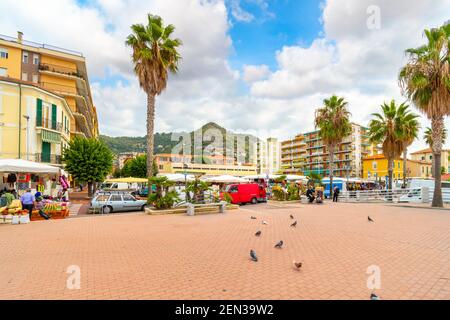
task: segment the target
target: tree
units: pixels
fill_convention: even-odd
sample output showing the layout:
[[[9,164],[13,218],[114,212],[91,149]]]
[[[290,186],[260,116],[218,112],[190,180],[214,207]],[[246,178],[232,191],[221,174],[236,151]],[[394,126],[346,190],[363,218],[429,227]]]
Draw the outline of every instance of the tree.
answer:
[[[407,167],[407,148],[418,138],[418,134],[420,126],[418,121],[419,115],[409,112],[409,105],[405,104],[401,104],[398,109],[399,126],[401,126],[400,132],[402,133],[401,138],[403,142],[403,186],[406,187]]]
[[[399,81],[404,95],[408,97],[415,105],[418,109],[424,113],[431,122],[433,142],[432,147],[434,166],[435,185],[432,206],[435,207],[443,207],[440,170],[441,166],[442,137],[442,133],[444,129],[444,118],[450,114],[450,24],[447,24],[439,28],[427,29],[424,32],[427,39],[427,43],[417,48],[407,49],[405,54],[409,55],[409,61],[401,70],[399,76]]]
[[[186,188],[188,199],[186,199],[186,202],[190,202],[190,200],[192,200],[193,203],[203,203],[204,201],[204,196],[205,192],[211,190],[210,188],[210,184],[206,182],[202,181],[198,178],[196,178],[196,179],[187,183]],[[190,194],[192,192],[193,194],[193,198],[194,199],[190,199]]]
[[[316,128],[319,128],[319,136],[328,150],[329,154],[329,165],[330,187],[330,195],[332,194],[333,190],[334,160],[334,154],[335,150],[346,136],[350,134],[352,129],[349,118],[350,114],[347,108],[348,103],[342,98],[334,95],[328,99],[324,99],[324,106],[316,110],[315,117],[315,124]]]
[[[102,182],[111,171],[112,169],[113,155],[109,148],[101,141],[93,138],[89,139],[77,137],[69,143],[69,147],[63,150],[63,160],[65,164],[65,168],[76,180],[84,183],[88,183],[88,194],[90,198],[93,193],[93,184],[97,182]]]
[[[176,190],[169,191],[170,187],[174,186],[176,183],[169,181],[167,177],[158,177],[154,176],[149,179],[149,181],[156,186],[156,192],[148,195],[149,203],[154,204],[155,208],[159,210],[172,208],[174,205],[180,201],[179,195]]]
[[[147,156],[145,155],[139,155],[135,158],[127,161],[122,169],[121,175],[124,177],[145,178],[147,177]]]
[[[433,149],[433,138],[432,129],[428,127],[427,127],[425,131],[423,139],[424,139],[431,149]],[[442,144],[445,145],[445,141],[447,137],[447,131],[445,128],[442,132]],[[432,176],[433,178],[435,173],[434,170],[434,165],[435,167],[434,160],[434,156],[432,159]]]
[[[161,17],[154,15],[148,14],[148,25],[138,24],[131,25],[132,34],[129,35],[125,43],[132,48],[132,61],[134,65],[134,70],[138,78],[140,86],[147,95],[147,175],[149,178],[153,176],[152,168],[154,141],[155,96],[160,95],[167,85],[169,71],[173,73],[177,73],[179,60],[180,62],[181,57],[177,50],[182,43],[179,39],[172,39],[171,36],[175,29],[174,25],[169,25],[165,26]]]
[[[370,121],[369,126],[369,132],[370,142],[376,144],[382,144],[382,150],[384,155],[388,161],[388,178],[389,176],[388,186],[389,190],[392,190],[393,169],[393,162],[400,157],[404,149],[405,145],[404,125],[405,113],[408,114],[408,106],[401,104],[398,108],[394,99],[389,104],[385,103],[381,105],[382,113],[376,113],[372,114],[375,118]]]

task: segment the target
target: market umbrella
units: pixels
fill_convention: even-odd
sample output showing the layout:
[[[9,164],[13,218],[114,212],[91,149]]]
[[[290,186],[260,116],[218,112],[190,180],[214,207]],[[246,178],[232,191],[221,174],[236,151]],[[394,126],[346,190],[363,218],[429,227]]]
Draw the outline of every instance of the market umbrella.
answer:
[[[204,179],[204,181],[214,183],[247,183],[248,181],[248,179],[246,179],[229,175],[221,175],[223,176],[213,177],[209,177]]]
[[[107,182],[118,183],[122,182],[123,183],[147,183],[148,181],[148,179],[144,178],[139,178],[127,177],[129,178],[125,178],[109,179],[105,181]]]
[[[185,182],[185,180],[189,182],[195,180],[195,177],[191,175],[186,175],[186,179],[184,174],[158,174],[159,177],[163,176],[167,177],[169,181],[176,182]]]

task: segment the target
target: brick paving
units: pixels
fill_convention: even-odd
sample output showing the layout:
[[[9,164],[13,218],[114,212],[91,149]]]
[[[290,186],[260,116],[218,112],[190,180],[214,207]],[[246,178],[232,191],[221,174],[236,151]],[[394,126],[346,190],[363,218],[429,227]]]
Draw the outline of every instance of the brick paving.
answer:
[[[367,300],[371,292],[366,285],[368,275],[366,271],[371,264],[381,267],[381,289],[374,291],[383,299],[450,299],[450,211],[387,206],[382,204],[327,204],[321,205],[294,204],[279,206],[263,204],[253,206],[249,205],[228,213],[190,217],[184,216],[150,216],[140,213],[124,215],[90,216],[75,219],[40,221],[25,225],[0,225],[0,299],[362,299]],[[81,267],[81,289],[66,289],[67,269],[71,264]],[[259,259],[256,263],[249,259],[249,249],[255,249]],[[294,270],[292,263],[294,259],[304,263],[301,271]],[[290,213],[300,222],[297,228],[291,228]],[[281,239],[285,244],[283,249],[278,250],[273,247]],[[257,230],[263,231],[260,239],[253,236]],[[368,213],[376,221],[372,224],[367,222]],[[250,220],[251,215],[257,216],[259,220]],[[261,219],[267,220],[268,225],[262,225]]]

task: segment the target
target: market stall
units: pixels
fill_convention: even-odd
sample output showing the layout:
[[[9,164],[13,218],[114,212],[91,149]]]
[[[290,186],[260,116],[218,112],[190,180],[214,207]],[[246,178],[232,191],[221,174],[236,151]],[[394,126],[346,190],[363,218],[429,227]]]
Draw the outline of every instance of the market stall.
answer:
[[[17,201],[28,189],[31,190],[31,194],[39,200],[39,210],[33,210],[31,216],[31,220],[41,220],[46,218],[59,219],[67,217],[69,212],[68,192],[69,184],[64,171],[60,168],[53,166],[20,159],[0,159],[0,192],[0,223],[27,223],[27,219],[20,216],[28,216],[28,210],[23,210],[21,203]]]

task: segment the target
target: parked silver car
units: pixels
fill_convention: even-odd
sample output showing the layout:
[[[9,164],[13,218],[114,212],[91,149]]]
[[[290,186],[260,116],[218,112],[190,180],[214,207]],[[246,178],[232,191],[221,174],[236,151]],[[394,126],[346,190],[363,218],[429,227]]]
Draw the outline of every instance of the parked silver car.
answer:
[[[143,211],[147,203],[146,200],[138,200],[130,194],[122,193],[115,193],[111,192],[103,193],[101,192],[95,196],[91,202],[90,207],[90,211],[94,213],[102,213],[107,214],[113,212],[136,211]]]

